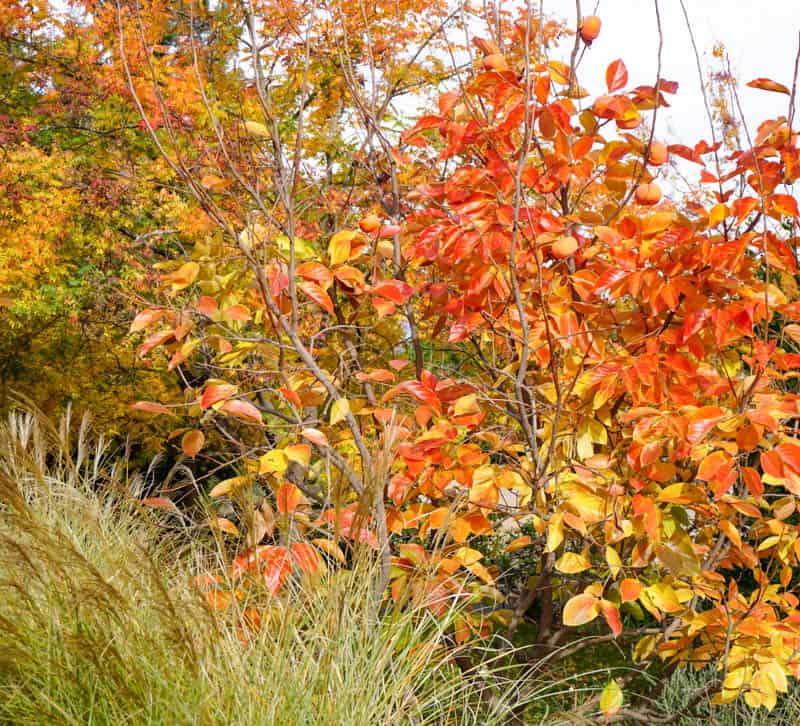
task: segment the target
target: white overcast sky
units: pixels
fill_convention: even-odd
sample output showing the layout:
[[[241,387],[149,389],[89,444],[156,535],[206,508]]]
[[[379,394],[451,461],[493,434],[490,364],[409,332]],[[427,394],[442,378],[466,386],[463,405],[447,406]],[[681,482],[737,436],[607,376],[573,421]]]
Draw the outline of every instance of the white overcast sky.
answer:
[[[800,26],[800,0],[684,0],[691,20],[704,71],[708,68],[713,44],[723,41],[730,57],[734,73],[740,81],[739,96],[752,135],[759,121],[788,113],[788,96],[749,88],[743,85],[756,77],[767,77],[791,87]],[[599,0],[596,14],[603,20],[601,34],[584,56],[580,74],[581,82],[594,97],[605,91],[605,69],[610,62],[621,57],[629,69],[630,87],[655,83],[658,38],[653,0]],[[658,136],[668,142],[692,145],[701,138],[710,140],[693,50],[679,0],[659,0],[664,40],[662,59],[662,77],[680,83],[678,93],[668,98],[672,108],[659,110]],[[544,0],[545,14],[568,20],[574,28],[576,8],[575,0]],[[596,0],[582,0],[583,15],[592,14]]]

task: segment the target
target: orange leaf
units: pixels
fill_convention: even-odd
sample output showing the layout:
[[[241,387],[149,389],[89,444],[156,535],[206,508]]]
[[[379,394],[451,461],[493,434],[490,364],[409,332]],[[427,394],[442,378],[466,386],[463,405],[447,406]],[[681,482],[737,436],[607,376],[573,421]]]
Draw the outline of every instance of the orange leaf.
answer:
[[[796,473],[800,473],[800,443],[786,442],[776,446],[774,451],[780,458],[783,464]]]
[[[762,77],[750,81],[746,85],[749,87],[772,92],[783,93],[790,96],[790,89],[784,85],[770,79]]]
[[[302,264],[297,267],[297,274],[301,277],[309,281],[317,283],[322,289],[327,290],[333,282],[333,273],[324,265],[315,261],[310,261]]]
[[[312,540],[312,543],[325,553],[344,564],[346,563],[346,557],[339,546],[336,543],[329,539],[323,538],[317,538]]]
[[[562,620],[565,625],[573,627],[579,626],[590,622],[596,618],[599,613],[599,605],[598,598],[588,593],[584,593],[573,597],[564,605]]]
[[[783,463],[781,457],[776,450],[762,452],[760,455],[760,463],[762,468],[765,473],[776,478],[781,478],[784,476],[783,469]]]
[[[205,437],[202,431],[198,430],[191,430],[184,434],[181,441],[181,447],[184,454],[189,457],[195,457],[202,448],[205,441]]]
[[[137,314],[132,323],[130,328],[130,332],[137,332],[142,330],[159,321],[165,312],[163,308],[150,308]]]
[[[219,517],[215,519],[215,526],[221,531],[234,536],[239,536],[239,531],[235,524],[226,518]]]
[[[506,553],[510,553],[524,548],[532,545],[534,540],[528,535],[523,535],[518,537],[506,546],[505,551]]]
[[[301,282],[298,286],[305,294],[330,314],[334,313],[333,303],[326,291],[319,285],[313,282]]]
[[[237,304],[229,307],[222,311],[222,319],[226,321],[236,321],[240,322],[250,320],[252,316],[249,309],[245,306],[241,304]]]
[[[208,605],[212,610],[223,611],[229,607],[233,598],[232,594],[229,592],[213,589],[204,593]]]
[[[294,512],[300,505],[307,503],[306,498],[295,484],[287,482],[280,486],[276,494],[276,500],[278,511],[283,514]]]
[[[620,584],[620,591],[623,602],[634,601],[638,598],[642,590],[642,585],[637,579],[625,578]]]
[[[730,455],[724,451],[719,450],[713,452],[704,458],[699,467],[696,475],[698,479],[706,481],[712,481],[716,479],[724,469],[730,465],[731,459]]]

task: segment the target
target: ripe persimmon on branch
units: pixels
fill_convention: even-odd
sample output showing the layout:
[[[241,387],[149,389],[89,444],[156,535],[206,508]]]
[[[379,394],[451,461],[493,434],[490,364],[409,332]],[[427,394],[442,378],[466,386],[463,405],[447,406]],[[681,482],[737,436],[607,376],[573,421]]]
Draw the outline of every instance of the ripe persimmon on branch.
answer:
[[[142,355],[162,354],[185,383],[183,454],[232,474],[209,492],[242,504],[245,491],[264,497],[235,566],[236,577],[264,571],[276,593],[295,568],[309,573],[363,541],[375,547],[383,564],[376,597],[428,599],[434,612],[454,594],[488,602],[492,617],[464,615],[455,626],[459,643],[494,629],[513,637],[527,620],[534,633],[528,653],[552,663],[596,637],[630,644],[637,669],[657,671],[658,662],[719,665],[716,699],[772,708],[800,667],[800,630],[794,572],[800,552],[795,512],[800,488],[800,441],[797,437],[800,324],[797,277],[797,201],[791,192],[800,164],[793,114],[763,122],[744,148],[725,157],[720,140],[668,144],[657,136],[656,115],[679,88],[662,74],[660,7],[652,6],[660,40],[656,78],[636,78],[621,58],[609,64],[598,96],[578,83],[587,45],[602,42],[599,19],[579,16],[571,27],[545,18],[530,4],[518,11],[495,6],[486,18],[468,5],[281,3],[245,1],[213,11],[194,3],[184,16],[156,2],[117,2],[115,18],[120,72],[159,153],[198,207],[188,256],[165,269],[152,307],[137,314],[133,330],[147,332]],[[624,678],[585,705],[613,718],[622,712]],[[524,584],[510,587],[496,560],[497,550],[526,566]],[[673,169],[698,182],[685,198],[669,180]],[[753,87],[790,95],[789,86],[758,78]]]

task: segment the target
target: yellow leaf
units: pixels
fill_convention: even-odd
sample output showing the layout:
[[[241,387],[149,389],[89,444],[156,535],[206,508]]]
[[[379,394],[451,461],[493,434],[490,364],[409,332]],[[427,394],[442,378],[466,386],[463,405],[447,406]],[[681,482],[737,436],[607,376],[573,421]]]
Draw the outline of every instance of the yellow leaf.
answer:
[[[297,463],[306,469],[309,465],[311,456],[311,447],[306,444],[298,444],[285,447],[284,452],[288,461]]]
[[[245,476],[239,476],[220,481],[209,493],[210,498],[225,495],[249,482],[249,477]]]
[[[468,565],[464,565],[466,569],[470,571],[474,575],[490,585],[494,584],[494,580],[486,567],[479,563],[473,563]]]
[[[606,719],[610,719],[619,711],[623,704],[623,693],[619,685],[616,680],[612,679],[605,687],[602,692],[599,703],[600,708]]]
[[[459,416],[477,413],[479,413],[480,409],[478,405],[476,394],[470,394],[456,399],[454,406],[454,415]]]
[[[605,557],[610,571],[613,578],[616,578],[620,571],[622,563],[618,553],[613,547],[606,546],[605,551]]]
[[[646,588],[645,591],[654,605],[663,612],[674,612],[681,609],[680,603],[674,590],[670,585],[663,583],[656,583]]]
[[[598,522],[606,516],[607,504],[605,499],[585,490],[575,489],[568,499],[568,503],[587,524]]]
[[[748,667],[741,667],[739,668],[730,670],[723,683],[723,688],[730,690],[741,689],[743,685],[751,680],[752,676],[752,670]]]
[[[724,220],[728,214],[728,210],[725,204],[716,204],[709,213],[709,227],[714,227]]]
[[[495,482],[491,480],[474,483],[469,492],[469,500],[471,504],[475,504],[480,506],[491,507],[495,506],[499,500],[500,494]]]
[[[328,249],[331,265],[337,265],[349,260],[351,256],[351,242],[356,236],[355,232],[346,230],[333,235],[329,243]]]
[[[551,517],[550,521],[547,528],[547,541],[546,548],[547,552],[554,552],[560,545],[563,541],[564,535],[563,521],[564,517],[564,513],[557,513]]]
[[[336,543],[329,539],[323,538],[317,538],[310,541],[321,550],[343,564],[346,564],[346,557],[339,546]]]
[[[198,278],[200,268],[197,262],[187,262],[177,270],[163,277],[164,282],[170,283],[172,291],[179,291],[191,285]]]
[[[283,475],[288,465],[288,457],[283,449],[274,449],[259,457],[259,474],[274,474]]]
[[[742,544],[741,536],[736,527],[730,520],[721,519],[719,523],[719,528],[735,546],[741,548]]]
[[[589,434],[584,428],[577,438],[577,453],[579,460],[584,461],[592,457],[594,453],[593,443]]]
[[[677,540],[664,543],[659,542],[655,544],[655,553],[658,558],[670,571],[675,576],[694,576],[700,574],[700,561],[695,552],[689,538],[685,535]]]
[[[349,401],[343,397],[334,401],[331,407],[330,416],[330,425],[335,425],[345,419],[350,410]]]
[[[589,569],[591,565],[587,558],[581,554],[570,552],[565,552],[557,561],[555,565],[556,569],[561,572],[567,574],[575,574]]]
[[[464,566],[472,565],[482,559],[483,555],[477,550],[466,547],[460,547],[456,552],[453,558],[457,560]]]
[[[653,651],[657,642],[657,637],[654,635],[647,635],[640,639],[636,644],[634,648],[634,662],[640,663],[649,656]]]
[[[703,495],[699,488],[693,485],[683,482],[679,482],[666,487],[658,494],[657,501],[678,504],[688,504],[703,499]]]
[[[772,682],[776,690],[783,693],[788,692],[788,682],[786,674],[782,667],[775,661],[771,661],[761,665],[759,672],[765,674]]]
[[[244,126],[246,131],[251,135],[264,138],[269,137],[269,132],[266,126],[260,122],[252,121],[245,121]]]

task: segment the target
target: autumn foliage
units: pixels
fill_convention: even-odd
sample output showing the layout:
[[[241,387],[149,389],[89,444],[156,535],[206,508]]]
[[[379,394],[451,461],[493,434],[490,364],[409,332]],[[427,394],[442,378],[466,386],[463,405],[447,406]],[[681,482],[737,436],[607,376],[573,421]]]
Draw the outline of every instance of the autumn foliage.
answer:
[[[141,359],[176,376],[184,399],[141,395],[132,415],[170,421],[166,448],[195,471],[195,487],[210,499],[212,531],[229,543],[228,579],[201,583],[210,605],[223,613],[256,579],[281,598],[291,577],[315,578],[324,568],[346,566],[356,549],[368,548],[381,565],[373,587],[376,599],[424,603],[437,613],[454,597],[470,601],[452,633],[458,644],[497,636],[527,639],[524,658],[556,660],[614,639],[630,664],[661,678],[676,666],[715,667],[714,700],[770,708],[800,673],[800,608],[796,575],[800,551],[800,396],[800,291],[797,280],[798,204],[791,187],[800,176],[800,151],[792,113],[762,123],[734,150],[717,138],[670,143],[659,137],[658,111],[673,103],[678,85],[664,77],[643,80],[620,59],[607,66],[605,88],[583,89],[579,65],[593,62],[589,45],[602,42],[600,18],[586,16],[570,26],[525,12],[456,11],[445,2],[316,3],[259,1],[178,12],[171,2],[144,1],[94,6],[95,42],[114,51],[102,79],[106,91],[124,97],[153,156],[146,167],[174,219],[175,246],[156,263],[157,283],[141,287],[131,327]],[[598,702],[608,720],[624,714],[625,682],[610,680]],[[186,504],[167,485],[146,502],[167,509]],[[795,100],[791,88],[763,77],[748,85]],[[260,613],[251,610],[247,627],[258,627]]]

